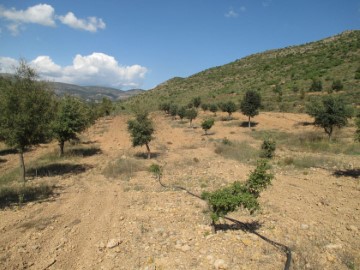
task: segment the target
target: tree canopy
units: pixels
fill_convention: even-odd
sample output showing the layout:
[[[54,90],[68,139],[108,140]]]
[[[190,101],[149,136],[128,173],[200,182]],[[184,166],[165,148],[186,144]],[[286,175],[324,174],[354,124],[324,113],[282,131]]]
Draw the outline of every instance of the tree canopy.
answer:
[[[250,90],[245,93],[245,94],[243,99],[240,105],[240,109],[241,111],[244,115],[248,116],[248,125],[250,129],[251,125],[250,118],[255,116],[259,114],[259,109],[261,105],[261,97],[259,93],[255,91],[251,90]]]
[[[333,131],[334,127],[343,128],[348,122],[348,118],[352,118],[352,108],[346,105],[343,99],[331,95],[327,95],[320,100],[316,99],[311,101],[307,106],[306,110],[309,115],[315,118],[314,124],[317,126],[322,127],[327,134],[330,141]]]

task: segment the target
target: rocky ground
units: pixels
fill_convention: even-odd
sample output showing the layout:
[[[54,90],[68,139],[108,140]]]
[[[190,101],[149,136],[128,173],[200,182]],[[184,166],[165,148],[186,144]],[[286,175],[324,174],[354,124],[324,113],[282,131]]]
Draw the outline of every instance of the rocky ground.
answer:
[[[217,121],[209,136],[204,136],[197,118],[194,129],[159,113],[152,114],[156,129],[155,139],[150,145],[154,153],[154,159],[147,160],[142,157],[143,148],[132,148],[126,126],[127,116],[119,116],[100,120],[82,136],[83,147],[93,147],[100,150],[93,154],[70,160],[84,169],[72,174],[67,173],[31,179],[29,184],[50,183],[56,185],[54,197],[38,202],[32,202],[20,207],[14,206],[0,210],[0,269],[220,269],[283,269],[286,259],[285,253],[254,234],[235,226],[229,221],[223,221],[216,234],[212,232],[206,203],[180,190],[162,187],[147,169],[153,162],[164,166],[163,182],[168,185],[180,185],[199,195],[203,190],[212,190],[237,180],[245,180],[255,165],[226,158],[214,153],[215,145],[225,137],[232,141],[245,141],[258,148],[262,141],[253,139],[248,128],[226,122]],[[302,153],[279,148],[272,167],[275,177],[272,186],[262,193],[260,200],[262,209],[253,215],[244,210],[231,213],[230,217],[249,224],[259,224],[257,231],[261,235],[290,247],[292,251],[292,269],[360,269],[360,193],[359,174],[336,176],[333,170],[321,168],[313,168],[306,170],[280,166],[277,162],[286,156],[302,155]],[[306,115],[274,113],[262,113],[254,119],[258,124],[254,130],[277,130],[295,133],[316,130],[312,125],[298,125],[311,120]],[[360,156],[325,154],[348,164],[350,168],[360,168]],[[17,166],[17,155],[9,153],[0,157],[5,161],[0,163],[0,172],[4,173],[11,168]],[[56,144],[39,146],[25,155],[28,162],[54,149]],[[125,164],[127,173],[112,177],[107,177],[110,165],[119,160]],[[238,121],[246,121],[245,116],[234,114]],[[134,160],[140,167],[135,170]]]

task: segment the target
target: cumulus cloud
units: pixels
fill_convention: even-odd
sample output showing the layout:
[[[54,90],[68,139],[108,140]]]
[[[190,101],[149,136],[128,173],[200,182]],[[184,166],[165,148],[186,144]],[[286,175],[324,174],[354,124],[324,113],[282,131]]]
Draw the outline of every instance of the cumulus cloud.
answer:
[[[125,89],[126,88],[131,88],[140,87],[148,70],[147,68],[140,65],[123,66],[119,64],[117,60],[112,56],[107,55],[103,53],[96,53],[96,52],[89,55],[83,56],[79,54],[75,56],[71,65],[63,67],[57,64],[48,56],[39,56],[30,62],[30,63],[38,72],[41,78],[46,80],[85,85],[96,85],[116,87]],[[13,72],[13,66],[17,65],[17,60],[6,57],[0,57],[0,72]]]
[[[55,9],[51,5],[45,4],[39,4],[34,6],[30,7],[25,10],[17,10],[14,8],[7,9],[0,5],[0,17],[9,22],[7,28],[13,35],[17,35],[20,31],[22,26],[26,24],[38,24],[44,26],[48,26],[52,27],[56,26],[56,20],[58,20],[62,23],[66,25],[75,29],[85,30],[86,31],[95,32],[99,29],[105,29],[106,25],[101,18],[93,17],[88,17],[87,19],[83,19],[77,18],[73,12],[68,12],[65,16],[57,15],[55,13]]]
[[[100,19],[95,17],[89,17],[85,20],[86,19],[78,19],[72,12],[68,12],[65,16],[59,16],[59,20],[64,24],[76,29],[79,29],[92,32],[96,32],[99,29],[105,29],[106,25],[105,24],[101,18]]]

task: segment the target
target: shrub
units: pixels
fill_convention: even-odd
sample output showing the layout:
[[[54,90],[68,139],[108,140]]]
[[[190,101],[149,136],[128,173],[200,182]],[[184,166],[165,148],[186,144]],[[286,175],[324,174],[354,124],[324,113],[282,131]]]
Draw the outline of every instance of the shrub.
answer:
[[[205,119],[201,124],[202,128],[205,132],[205,135],[207,135],[207,131],[214,125],[215,120],[212,118],[207,118],[209,119]]]
[[[342,80],[335,80],[334,82],[333,80],[332,86],[332,90],[338,91],[342,90],[344,86],[343,85],[341,81]]]
[[[250,174],[249,178],[245,183],[235,182],[229,186],[212,192],[203,192],[201,197],[208,202],[211,210],[211,217],[213,222],[217,221],[222,217],[226,216],[229,212],[233,212],[239,207],[243,207],[253,213],[254,211],[259,209],[259,204],[257,200],[261,191],[263,191],[271,182],[274,176],[266,171],[270,168],[265,160],[260,160],[255,170]]]
[[[261,146],[261,150],[260,157],[264,158],[268,158],[270,159],[274,156],[276,148],[276,143],[273,139],[269,138],[266,138],[263,142]]]

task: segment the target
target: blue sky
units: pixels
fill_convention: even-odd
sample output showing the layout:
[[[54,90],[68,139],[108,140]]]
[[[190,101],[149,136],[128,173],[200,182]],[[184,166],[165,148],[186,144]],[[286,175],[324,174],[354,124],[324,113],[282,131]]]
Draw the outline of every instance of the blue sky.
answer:
[[[101,85],[123,89],[138,88],[149,89],[175,76],[186,77],[208,68],[224,64],[257,52],[315,41],[348,30],[360,30],[360,0],[180,0],[110,0],[102,1],[66,0],[48,1],[0,0],[0,72],[10,72],[20,57],[24,58],[35,67],[43,79],[86,85]]]

